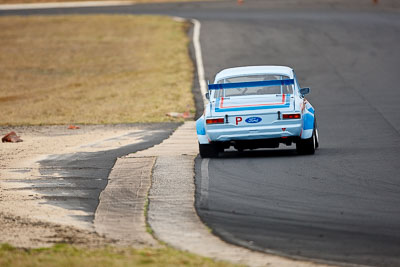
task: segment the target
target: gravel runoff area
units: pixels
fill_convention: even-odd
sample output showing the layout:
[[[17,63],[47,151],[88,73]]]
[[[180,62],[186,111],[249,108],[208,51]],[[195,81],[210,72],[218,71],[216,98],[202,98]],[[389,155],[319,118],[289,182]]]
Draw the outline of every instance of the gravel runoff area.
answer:
[[[68,197],[71,191],[66,180],[60,177],[45,177],[41,174],[39,161],[45,159],[50,155],[54,156],[65,154],[96,152],[118,148],[124,146],[142,142],[141,137],[144,133],[148,134],[152,131],[156,131],[153,126],[144,124],[136,124],[132,125],[112,125],[80,126],[80,129],[69,130],[67,126],[36,126],[0,127],[1,136],[11,131],[15,131],[23,141],[18,143],[0,143],[0,243],[8,243],[14,246],[28,248],[45,247],[62,242],[79,245],[99,246],[116,242],[111,238],[105,238],[96,232],[92,221],[78,219],[88,215],[86,211],[77,209],[70,209],[55,205],[49,205],[46,196],[42,191],[38,190],[38,186],[44,186],[37,182],[46,179],[51,179],[65,187],[63,193]],[[54,184],[46,184],[44,189],[51,193],[55,191]]]

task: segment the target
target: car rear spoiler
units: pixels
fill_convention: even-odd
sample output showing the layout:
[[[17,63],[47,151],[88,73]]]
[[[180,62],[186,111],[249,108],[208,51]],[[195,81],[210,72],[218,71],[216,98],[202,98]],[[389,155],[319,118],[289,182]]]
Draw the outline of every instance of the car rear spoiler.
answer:
[[[240,88],[257,87],[276,86],[289,85],[293,85],[294,83],[294,79],[287,79],[283,80],[272,80],[266,81],[246,82],[234,83],[214,84],[209,84],[208,87],[209,90],[214,90],[229,89]]]

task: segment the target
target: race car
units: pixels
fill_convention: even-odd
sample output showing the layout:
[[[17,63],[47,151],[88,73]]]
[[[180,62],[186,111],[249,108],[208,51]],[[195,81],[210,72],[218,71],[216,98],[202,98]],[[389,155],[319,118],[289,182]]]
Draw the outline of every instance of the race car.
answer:
[[[225,69],[218,73],[213,84],[209,84],[206,98],[210,101],[205,107],[204,114],[195,122],[199,145],[199,150],[201,158],[218,157],[219,153],[232,146],[239,151],[246,149],[271,148],[278,148],[280,144],[291,145],[296,143],[296,149],[299,154],[314,154],[319,145],[318,132],[314,107],[306,100],[305,95],[310,92],[310,88],[300,88],[293,69],[285,66],[249,66]]]

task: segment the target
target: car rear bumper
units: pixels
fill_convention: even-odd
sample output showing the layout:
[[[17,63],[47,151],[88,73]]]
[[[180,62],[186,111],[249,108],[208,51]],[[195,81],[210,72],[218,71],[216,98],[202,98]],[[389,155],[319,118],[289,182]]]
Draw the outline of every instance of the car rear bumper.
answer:
[[[222,142],[238,140],[244,140],[267,139],[291,137],[296,137],[300,136],[302,130],[302,126],[301,121],[295,123],[274,125],[263,126],[253,127],[225,127],[221,126],[217,127],[209,127],[206,131],[209,141],[216,142]]]

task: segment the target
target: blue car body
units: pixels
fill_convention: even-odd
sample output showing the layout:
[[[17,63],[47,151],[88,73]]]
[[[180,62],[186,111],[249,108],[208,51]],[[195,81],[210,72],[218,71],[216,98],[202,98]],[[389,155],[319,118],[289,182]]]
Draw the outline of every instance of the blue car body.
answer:
[[[205,107],[204,114],[196,122],[196,127],[201,157],[215,156],[220,152],[232,146],[239,150],[267,147],[277,147],[282,143],[288,145],[295,143],[298,151],[304,154],[313,154],[318,145],[318,132],[316,126],[315,111],[311,104],[307,101],[304,95],[309,92],[309,88],[300,89],[293,69],[282,66],[253,66],[249,67],[240,67],[223,70],[216,75],[214,83],[208,85],[208,94],[209,102]]]

